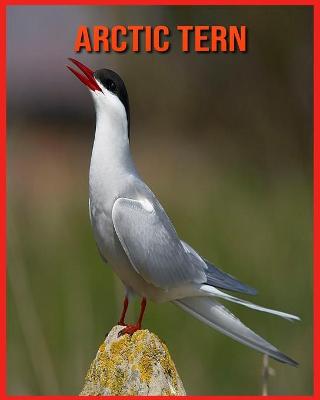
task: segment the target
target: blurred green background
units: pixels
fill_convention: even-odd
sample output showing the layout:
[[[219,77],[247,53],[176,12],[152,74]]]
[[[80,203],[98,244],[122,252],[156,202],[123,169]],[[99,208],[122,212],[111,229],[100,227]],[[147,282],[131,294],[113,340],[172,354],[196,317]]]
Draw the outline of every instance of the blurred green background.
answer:
[[[8,96],[8,216],[7,391],[12,395],[76,394],[80,391],[86,371],[106,333],[117,322],[122,302],[123,290],[118,280],[101,260],[92,235],[88,214],[88,171],[95,121],[93,104],[86,90],[65,67],[67,57],[73,56],[73,43],[79,25],[166,24],[173,29],[176,24],[216,25],[245,24],[248,28],[248,52],[244,54],[184,54],[180,52],[177,37],[173,35],[171,52],[163,54],[77,54],[77,58],[93,69],[106,67],[116,70],[125,80],[130,97],[132,118],[131,146],[139,171],[163,204],[181,236],[207,258],[258,290],[257,303],[299,315],[303,320],[296,324],[229,304],[231,310],[249,326],[299,362],[299,369],[270,361],[277,374],[270,379],[269,394],[306,395],[313,391],[312,348],[312,109],[313,105],[312,70],[313,66],[312,49],[313,16],[311,7],[8,7],[7,30]],[[207,327],[171,304],[157,305],[149,304],[143,325],[158,334],[168,345],[188,394],[207,395],[252,395],[261,393],[262,356]],[[134,319],[137,309],[130,311],[130,319]]]

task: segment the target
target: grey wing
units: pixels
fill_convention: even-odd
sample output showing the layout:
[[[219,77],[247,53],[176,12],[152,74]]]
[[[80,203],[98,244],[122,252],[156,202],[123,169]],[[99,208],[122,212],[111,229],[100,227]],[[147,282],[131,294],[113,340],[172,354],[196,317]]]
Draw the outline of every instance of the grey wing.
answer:
[[[116,233],[134,269],[148,282],[157,287],[165,289],[173,287],[178,287],[189,282],[200,283],[206,282],[206,277],[203,268],[190,262],[173,226],[161,206],[156,202],[149,202],[134,200],[126,198],[118,198],[115,203],[112,212],[112,219]]]
[[[200,256],[194,249],[185,242],[181,241],[187,253],[194,263],[202,264],[206,274],[207,280],[208,285],[223,289],[254,295],[257,294],[257,290],[241,282],[236,278],[226,273],[215,266],[205,259]]]

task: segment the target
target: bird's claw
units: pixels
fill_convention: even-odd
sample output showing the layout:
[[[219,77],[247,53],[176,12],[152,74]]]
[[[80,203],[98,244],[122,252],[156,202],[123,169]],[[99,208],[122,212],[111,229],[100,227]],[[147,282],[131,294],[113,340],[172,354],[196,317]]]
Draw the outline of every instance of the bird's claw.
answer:
[[[118,337],[123,336],[121,335],[127,334],[131,335],[142,328],[141,327],[139,324],[134,324],[132,325],[128,325],[118,333]]]

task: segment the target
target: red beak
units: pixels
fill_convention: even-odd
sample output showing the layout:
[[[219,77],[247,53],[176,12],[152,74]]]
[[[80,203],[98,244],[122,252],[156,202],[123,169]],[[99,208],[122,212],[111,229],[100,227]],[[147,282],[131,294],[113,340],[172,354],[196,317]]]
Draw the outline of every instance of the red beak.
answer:
[[[87,87],[93,91],[98,90],[98,91],[102,91],[100,87],[98,85],[94,78],[94,72],[89,68],[84,65],[75,59],[69,58],[69,60],[75,64],[84,74],[84,75],[81,74],[77,71],[71,67],[67,66],[68,69],[74,74],[78,77],[78,79],[84,83]]]

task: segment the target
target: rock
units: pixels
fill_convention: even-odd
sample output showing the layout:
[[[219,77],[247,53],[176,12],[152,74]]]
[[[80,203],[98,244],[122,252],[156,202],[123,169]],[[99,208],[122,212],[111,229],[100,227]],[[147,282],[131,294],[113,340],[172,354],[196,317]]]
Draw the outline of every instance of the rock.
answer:
[[[140,330],[136,332],[131,336],[127,334],[118,338],[118,333],[124,327],[120,326],[114,326],[100,347],[95,358],[92,363],[87,374],[81,396],[116,395],[186,395],[185,390],[170,355],[166,345],[154,334],[146,330]]]

